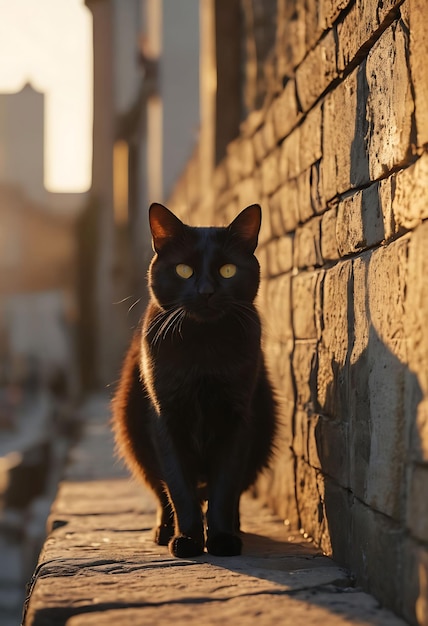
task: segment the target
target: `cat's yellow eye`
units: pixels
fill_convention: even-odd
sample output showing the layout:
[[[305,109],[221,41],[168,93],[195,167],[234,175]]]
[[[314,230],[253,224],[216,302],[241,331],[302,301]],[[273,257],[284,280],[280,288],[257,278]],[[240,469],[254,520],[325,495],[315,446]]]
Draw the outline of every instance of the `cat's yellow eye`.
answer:
[[[237,269],[236,265],[232,264],[226,264],[221,267],[219,271],[222,277],[225,278],[232,278],[236,273]]]
[[[178,264],[175,269],[177,274],[182,278],[185,279],[189,279],[193,274],[193,269],[189,266],[185,264]]]

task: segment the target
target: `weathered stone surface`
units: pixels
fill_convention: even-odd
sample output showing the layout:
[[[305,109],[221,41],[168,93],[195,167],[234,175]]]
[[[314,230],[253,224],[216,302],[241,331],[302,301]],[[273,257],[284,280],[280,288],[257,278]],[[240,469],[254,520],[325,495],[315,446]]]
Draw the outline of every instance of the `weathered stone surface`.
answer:
[[[273,110],[274,126],[277,143],[278,142],[288,135],[298,122],[300,115],[297,110],[296,91],[295,80],[289,80],[282,92],[273,103]]]
[[[284,600],[281,595],[269,594],[262,594],[252,599],[251,603],[232,598],[227,603],[227,610],[224,602],[206,600],[205,605],[191,601],[174,605],[147,606],[142,609],[111,610],[95,613],[87,613],[73,617],[67,622],[67,626],[99,626],[101,618],[104,626],[117,625],[122,618],[129,624],[144,624],[144,626],[158,626],[170,623],[171,619],[180,624],[191,624],[196,615],[199,622],[211,626],[227,623],[249,623],[256,622],[261,626],[269,626],[273,623],[294,624],[301,622],[308,626],[316,626],[323,623],[335,626],[370,626],[375,618],[377,625],[405,626],[403,622],[387,611],[382,611],[375,600],[360,592],[349,594],[336,594],[333,598],[331,593],[321,592],[315,602],[312,594],[308,590],[294,594],[291,606],[286,608],[286,618]]]
[[[293,268],[293,238],[289,236],[284,236],[269,243],[267,247],[269,270],[271,275],[276,275],[288,272]]]
[[[287,273],[285,275],[269,280],[266,286],[264,306],[268,308],[270,312],[269,319],[266,319],[265,326],[270,337],[274,337],[276,341],[285,342],[293,337],[291,317],[291,278]]]
[[[317,339],[316,313],[317,307],[316,308],[317,287],[321,276],[319,272],[312,271],[308,272],[302,272],[292,277],[292,298],[293,324],[294,336],[298,339]]]
[[[321,105],[317,105],[308,113],[298,129],[299,144],[298,163],[298,169],[297,174],[307,169],[313,164],[319,161],[322,156],[322,112]]]
[[[337,216],[337,207],[333,206],[330,210],[326,211],[321,220],[321,252],[322,256],[325,261],[333,261],[339,259],[339,254],[337,242],[336,226]]]
[[[273,193],[278,187],[280,183],[278,175],[278,169],[279,151],[275,150],[265,157],[261,164],[262,184],[262,190],[265,195],[269,195]]]
[[[339,485],[345,488],[349,488],[349,460],[347,452],[349,448],[349,424],[341,420],[336,420],[323,416],[312,416],[309,422],[308,439],[309,462],[312,467],[319,468],[325,474],[336,480]]]
[[[315,398],[313,397],[315,385],[311,384],[314,375],[316,359],[316,351],[317,345],[316,341],[300,340],[296,340],[292,357],[293,373],[296,389],[296,403],[298,407],[309,410],[313,407]]]
[[[385,598],[385,602],[397,611],[402,611],[402,588],[403,582],[400,575],[401,558],[405,536],[405,530],[385,516],[365,505],[355,498],[352,503],[351,512],[352,522],[350,526],[352,544],[357,548],[352,551],[350,564],[357,577],[357,582],[367,580],[370,587],[377,596]]]
[[[272,196],[272,202],[280,209],[282,216],[282,221],[286,233],[290,233],[295,230],[299,220],[298,213],[298,197],[296,181],[289,181],[289,182],[281,186],[279,190]]]
[[[292,75],[295,67],[300,63],[306,53],[305,34],[305,7],[297,0],[278,0],[277,5],[277,22],[278,26],[276,43],[275,47],[278,59],[278,73],[279,77],[288,76]]]
[[[330,28],[336,19],[345,8],[350,4],[350,0],[321,0],[319,3],[319,22],[323,30]]]
[[[280,152],[278,166],[278,170],[280,183],[285,183],[291,179],[296,177],[300,172],[300,158],[299,154],[300,146],[300,132],[298,127],[290,135],[285,138],[280,147]]]
[[[367,183],[369,179],[368,164],[365,142],[366,129],[365,106],[367,95],[367,89],[364,64],[354,71],[330,93],[325,98],[323,108],[323,183],[324,187],[323,194],[327,201],[331,199],[338,193],[342,193],[350,189]]]
[[[310,51],[304,60],[297,69],[296,74],[296,82],[299,101],[302,107],[303,111],[309,110],[331,83],[338,75],[336,64],[336,43],[332,28],[323,37],[314,49]]]
[[[426,104],[428,101],[428,78],[426,70],[426,60],[428,57],[428,39],[426,35],[426,26],[424,18],[426,9],[424,0],[408,0],[407,4],[409,12],[410,48],[410,65],[412,80],[415,96],[415,109],[417,136],[417,144],[420,148],[428,142],[428,108]]]
[[[379,201],[378,185],[374,184],[366,189],[359,191],[345,198],[339,202],[337,211],[336,234],[339,253],[343,256],[357,252],[381,243],[385,237],[383,218]]]
[[[392,210],[395,223],[396,229],[400,228],[410,229],[414,228],[424,219],[428,218],[428,203],[427,199],[428,177],[428,154],[424,153],[413,165],[397,173],[394,178],[394,189],[392,199]]]
[[[312,172],[310,168],[298,175],[296,180],[299,220],[302,223],[308,221],[314,214],[311,195],[311,178]]]
[[[323,175],[322,162],[318,161],[312,165],[311,170],[311,187],[310,191],[312,208],[315,213],[322,213],[327,209],[327,204],[323,195],[323,190],[322,173]]]
[[[368,49],[375,38],[382,25],[391,21],[396,13],[393,11],[400,5],[400,0],[386,0],[381,5],[375,0],[357,0],[352,6],[342,22],[338,27],[338,38],[339,42],[338,59],[338,66],[340,71],[344,70],[347,66],[357,55],[363,49]]]
[[[267,111],[265,117],[263,126],[261,128],[263,139],[263,144],[265,148],[267,154],[274,150],[276,146],[277,142],[275,130],[274,119],[274,110],[272,104]]]
[[[376,179],[383,176],[394,167],[402,165],[410,161],[411,149],[411,130],[414,105],[412,97],[409,70],[407,66],[407,36],[399,22],[388,28],[371,50],[367,58],[366,74],[369,91],[367,102],[367,119],[369,123],[367,141],[370,175],[371,179]]]
[[[321,412],[334,418],[347,420],[348,416],[348,380],[349,374],[348,351],[352,341],[350,334],[351,330],[349,326],[350,291],[352,284],[352,264],[349,260],[339,263],[325,272],[322,282],[322,326],[323,330],[318,350],[317,393],[317,400]]]
[[[402,496],[405,485],[403,480],[406,436],[405,405],[409,381],[407,370],[407,348],[404,336],[402,313],[404,306],[404,292],[406,281],[406,241],[401,240],[354,261],[354,339],[350,362],[350,391],[349,406],[351,421],[350,439],[351,489],[365,503],[397,520],[403,517]]]
[[[322,265],[321,246],[321,233],[320,229],[321,221],[321,217],[314,217],[305,224],[297,229],[295,235],[294,258],[294,266],[299,269],[316,267]]]
[[[426,331],[426,325],[428,317],[428,257],[427,253],[428,239],[428,222],[425,222],[412,233],[409,245],[409,257],[408,266],[409,270],[403,322],[405,326],[405,333],[408,338],[408,357],[409,367],[412,374],[409,383],[409,394],[407,408],[407,420],[411,435],[410,456],[414,461],[423,462],[428,462],[428,335]]]

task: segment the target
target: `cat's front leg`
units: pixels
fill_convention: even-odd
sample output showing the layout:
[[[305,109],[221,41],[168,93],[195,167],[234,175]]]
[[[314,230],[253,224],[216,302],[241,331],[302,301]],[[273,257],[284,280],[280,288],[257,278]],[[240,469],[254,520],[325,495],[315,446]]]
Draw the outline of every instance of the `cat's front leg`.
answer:
[[[239,502],[242,491],[243,477],[243,469],[246,464],[247,452],[240,443],[236,441],[234,445],[228,445],[219,452],[210,475],[207,517],[207,549],[209,553],[218,556],[235,556],[241,554],[242,548],[242,541],[239,535],[240,520],[239,515]]]
[[[184,467],[186,460],[183,453],[179,454],[168,431],[160,424],[158,430],[159,454],[169,498],[174,511],[175,531],[168,544],[170,552],[173,556],[184,558],[198,556],[204,552],[204,532],[203,519],[200,500],[197,488],[188,478]]]

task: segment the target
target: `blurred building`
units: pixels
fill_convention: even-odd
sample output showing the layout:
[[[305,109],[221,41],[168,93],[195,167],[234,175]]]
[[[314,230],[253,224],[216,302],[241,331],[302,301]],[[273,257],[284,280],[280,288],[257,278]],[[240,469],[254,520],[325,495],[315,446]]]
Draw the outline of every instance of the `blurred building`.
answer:
[[[94,87],[93,180],[90,202],[80,222],[80,303],[84,324],[81,328],[80,355],[85,386],[104,386],[114,383],[131,333],[146,303],[146,272],[152,253],[147,217],[149,204],[167,197],[184,164],[191,154],[198,133],[199,121],[199,0],[85,0],[93,16],[94,58]]]
[[[0,375],[1,403],[5,415],[9,414],[10,397],[16,404],[17,390],[19,397],[29,385],[55,385],[61,378],[63,390],[73,393],[76,389],[76,365],[72,346],[76,315],[76,255],[75,218],[81,208],[84,197],[80,194],[51,194],[43,186],[44,124],[44,96],[27,84],[18,94],[0,94]]]

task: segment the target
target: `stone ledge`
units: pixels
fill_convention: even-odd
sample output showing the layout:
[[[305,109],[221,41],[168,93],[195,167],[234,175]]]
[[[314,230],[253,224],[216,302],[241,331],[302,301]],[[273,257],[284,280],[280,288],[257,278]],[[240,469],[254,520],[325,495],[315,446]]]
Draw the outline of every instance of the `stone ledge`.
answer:
[[[119,467],[115,477],[106,407],[101,402],[98,415],[92,412],[84,437],[73,455],[67,478],[61,485],[50,515],[51,528],[29,588],[23,626],[77,626],[124,623],[165,624],[173,620],[177,624],[201,623],[208,624],[250,622],[256,618],[258,624],[271,624],[286,615],[297,624],[349,624],[398,626],[404,623],[389,612],[380,608],[374,598],[354,588],[349,573],[321,554],[313,544],[290,530],[248,494],[243,500],[244,553],[241,557],[217,558],[207,554],[197,558],[180,560],[170,556],[166,548],[152,543],[152,528],[155,516],[153,502],[149,493],[123,476]],[[95,446],[97,450],[96,468],[91,468],[88,461]],[[89,475],[86,480],[83,475],[82,462]]]

